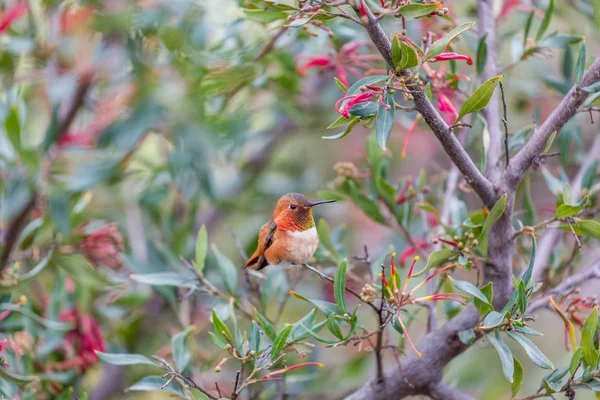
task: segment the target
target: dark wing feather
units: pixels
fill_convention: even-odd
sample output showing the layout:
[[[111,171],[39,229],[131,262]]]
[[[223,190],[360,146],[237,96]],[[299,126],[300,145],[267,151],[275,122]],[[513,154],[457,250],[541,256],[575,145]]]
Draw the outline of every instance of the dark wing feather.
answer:
[[[256,251],[245,264],[245,267],[249,267],[253,269],[259,270],[264,268],[269,264],[264,254],[268,248],[272,245],[275,239],[275,233],[277,229],[277,225],[273,222],[269,222],[262,227],[259,236],[259,241],[258,246]]]

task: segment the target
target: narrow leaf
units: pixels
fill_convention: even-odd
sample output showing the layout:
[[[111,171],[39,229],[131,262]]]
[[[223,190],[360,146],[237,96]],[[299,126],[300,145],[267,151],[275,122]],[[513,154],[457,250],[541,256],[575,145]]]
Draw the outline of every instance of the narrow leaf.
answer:
[[[478,45],[476,61],[476,66],[477,74],[480,75],[484,69],[487,62],[487,43],[486,41],[487,37],[487,33],[480,38]]]
[[[285,345],[288,337],[290,333],[294,326],[292,323],[284,328],[277,335],[273,341],[273,344],[271,352],[271,360],[274,360],[279,354]]]
[[[231,341],[233,340],[233,338],[228,328],[224,323],[218,316],[214,308],[212,311],[212,320],[215,331],[216,334],[219,335],[223,336]]]
[[[440,39],[432,44],[430,48],[427,51],[424,57],[425,60],[439,55],[444,52],[452,40],[476,24],[476,22],[468,22],[460,25],[455,28],[446,34]]]
[[[586,320],[583,327],[581,341],[582,354],[584,363],[591,369],[595,370],[598,363],[599,354],[594,342],[594,339],[597,327],[598,319],[598,308],[594,307],[592,311]]]
[[[216,257],[222,279],[230,293],[234,294],[237,287],[237,276],[238,270],[231,260],[227,257],[213,244],[212,249]]]
[[[487,334],[486,338],[490,344],[494,347],[498,354],[500,358],[504,375],[509,382],[514,383],[514,365],[513,356],[510,350],[506,344],[502,340],[497,330],[494,334]]]
[[[136,365],[140,364],[153,365],[155,366],[156,364],[146,357],[142,355],[137,354],[119,353],[107,353],[96,351],[96,355],[102,360],[107,363],[114,365]]]
[[[587,234],[597,239],[600,239],[600,223],[596,221],[592,220],[579,220],[578,225],[581,229],[583,231]]]
[[[381,149],[386,150],[386,143],[391,133],[393,127],[395,110],[394,103],[393,95],[389,93],[386,96],[386,102],[387,108],[382,105],[379,106],[377,115],[376,120],[376,136],[377,142]]]
[[[204,269],[208,248],[208,244],[207,231],[205,225],[202,225],[198,233],[195,246],[195,259],[196,267],[200,272]]]
[[[274,340],[276,336],[276,332],[272,324],[263,316],[255,309],[255,314],[258,320],[262,327],[264,332],[269,339],[273,341]]]
[[[331,333],[339,339],[342,340],[344,337],[343,333],[336,319],[334,314],[330,314],[327,320],[327,326]]]
[[[512,393],[512,397],[515,397],[519,390],[523,382],[524,378],[524,373],[522,364],[519,362],[517,358],[513,357],[514,364],[514,368],[513,381],[511,389]]]
[[[500,218],[504,212],[506,205],[507,198],[507,194],[504,194],[496,203],[486,218],[483,224],[481,232],[478,237],[479,247],[484,254],[487,255],[487,246],[488,232],[492,227]]]
[[[549,25],[551,20],[554,9],[554,0],[550,0],[548,7],[546,10],[545,14],[536,36],[536,41],[540,41],[541,40]]]
[[[345,294],[346,284],[347,261],[345,258],[340,264],[337,269],[334,278],[334,296],[339,309],[344,314],[348,313],[346,306],[346,292]]]
[[[505,331],[510,337],[521,345],[533,363],[542,368],[547,369],[554,369],[553,365],[549,359],[544,355],[542,351],[525,336],[519,332],[509,331]]]
[[[576,62],[575,71],[575,77],[576,83],[580,82],[582,77],[585,70],[587,55],[587,51],[586,44],[585,40],[584,40],[581,46],[578,58]],[[596,2],[600,4],[600,2],[596,1]]]
[[[501,75],[490,79],[483,83],[464,103],[461,108],[456,122],[460,121],[466,115],[483,109],[489,102],[493,94],[496,87],[503,78],[503,75]]]
[[[185,342],[186,338],[195,330],[195,326],[191,326],[186,329],[174,335],[171,340],[172,346],[173,358],[178,369],[181,372],[185,370],[191,358],[191,354]]]
[[[440,1],[435,3],[425,4],[413,3],[402,6],[396,12],[406,18],[417,18],[429,15],[430,14],[440,8],[442,4]]]
[[[449,280],[453,283],[456,288],[473,296],[478,299],[484,303],[491,305],[490,301],[488,299],[480,290],[480,289],[475,286],[469,282],[466,281],[456,280],[449,276],[448,275]]]

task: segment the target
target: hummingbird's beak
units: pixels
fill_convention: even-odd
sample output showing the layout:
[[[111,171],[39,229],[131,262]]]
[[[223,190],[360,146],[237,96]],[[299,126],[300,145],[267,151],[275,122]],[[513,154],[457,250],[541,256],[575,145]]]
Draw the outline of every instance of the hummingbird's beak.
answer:
[[[322,201],[318,201],[311,203],[310,203],[306,206],[311,207],[312,207],[317,205],[331,203],[336,202],[336,200],[324,200]]]

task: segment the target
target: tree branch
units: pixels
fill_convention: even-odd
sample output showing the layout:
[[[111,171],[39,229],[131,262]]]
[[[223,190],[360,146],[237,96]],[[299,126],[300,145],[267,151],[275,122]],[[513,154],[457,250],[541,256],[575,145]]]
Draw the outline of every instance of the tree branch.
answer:
[[[542,308],[547,307],[549,303],[548,296],[555,298],[562,296],[575,288],[582,283],[592,279],[600,279],[600,257],[594,261],[584,270],[570,277],[555,287],[546,292],[543,297],[531,302],[527,310],[528,313],[532,313]]]
[[[496,38],[495,19],[493,13],[493,0],[479,0],[477,4],[479,33],[480,38],[485,37],[485,41],[487,48],[487,57],[485,66],[481,74],[481,80],[485,81],[498,75],[496,43]],[[486,174],[489,179],[493,181],[499,178],[501,173],[499,162],[502,152],[502,133],[500,127],[498,95],[494,94],[487,105],[482,112],[487,124],[490,136],[490,144],[487,156],[487,163]]]
[[[512,159],[509,168],[506,169],[502,178],[509,188],[514,190],[520,182],[528,168],[530,167],[535,158],[540,156],[544,150],[547,141],[553,132],[558,131],[575,115],[577,114],[580,108],[589,95],[589,93],[581,89],[600,81],[600,58],[597,58],[583,76],[579,85],[574,85],[557,107],[543,124],[539,128],[525,145]]]
[[[541,240],[539,240],[536,258],[533,269],[533,282],[541,282],[544,278],[546,266],[550,257],[556,248],[556,245],[562,233],[562,232],[556,229],[551,229],[546,231]],[[600,136],[596,135],[593,143],[571,184],[572,190],[572,195],[573,199],[578,199],[582,188],[583,177],[586,171],[600,156]]]
[[[437,400],[472,400],[473,398],[465,394],[443,382],[439,382],[429,388],[430,392],[429,394],[432,399]]]
[[[415,108],[421,115],[441,143],[444,149],[454,163],[464,176],[467,182],[478,195],[486,206],[493,207],[497,198],[493,186],[481,173],[444,120],[424,93],[423,89],[414,82],[408,82],[416,84],[410,88],[414,99]],[[366,21],[363,25],[372,41],[389,66],[394,69],[391,52],[391,43],[369,7],[365,6],[366,14]],[[409,70],[401,71],[402,76],[412,75]],[[359,17],[360,11],[356,10]]]

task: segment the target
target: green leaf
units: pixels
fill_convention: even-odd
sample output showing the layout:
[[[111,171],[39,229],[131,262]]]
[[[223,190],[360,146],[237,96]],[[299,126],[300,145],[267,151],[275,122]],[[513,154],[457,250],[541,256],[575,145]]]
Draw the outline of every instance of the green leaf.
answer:
[[[456,253],[450,249],[446,248],[441,249],[434,252],[430,253],[426,266],[421,270],[417,272],[412,274],[412,277],[418,277],[422,275],[431,268],[433,268],[441,265],[452,257],[456,256]]]
[[[149,285],[158,286],[172,286],[192,289],[198,287],[196,279],[186,274],[175,272],[155,272],[157,273],[139,274],[132,274],[129,276],[132,280]]]
[[[537,246],[536,239],[534,235],[532,235],[532,247],[529,265],[522,277],[522,281],[524,282],[526,288],[528,287],[532,277],[533,269],[535,262],[536,254],[536,250]]]
[[[455,28],[446,34],[440,39],[432,44],[428,50],[423,58],[426,60],[437,56],[446,51],[446,49],[452,40],[476,24],[476,22],[468,22],[460,25]]]
[[[541,40],[549,25],[551,20],[554,9],[554,0],[550,0],[549,4],[543,19],[536,36],[536,41],[540,41]]]
[[[318,234],[319,242],[323,247],[325,247],[328,253],[329,257],[336,262],[339,262],[339,258],[333,242],[331,238],[329,227],[324,219],[320,219],[318,225],[317,230]]]
[[[195,330],[195,326],[191,326],[186,329],[182,331],[177,333],[173,336],[171,340],[173,356],[179,372],[183,372],[188,365],[191,358],[191,354],[185,342],[186,338]]]
[[[517,303],[521,314],[525,314],[527,307],[527,299],[525,291],[525,285],[523,281],[524,280],[520,280],[517,285]]]
[[[431,101],[432,97],[432,93],[431,86],[430,82],[428,82],[424,89],[424,91],[428,99]]]
[[[590,3],[592,3],[593,11],[593,20],[595,25],[598,30],[600,30],[600,2],[596,0],[594,0]]]
[[[294,291],[289,291],[290,295],[301,300],[306,301],[312,304],[325,314],[327,316],[332,313],[338,315],[342,315],[337,305],[333,303],[321,300],[311,299],[305,297]]]
[[[527,45],[527,41],[531,27],[533,19],[535,15],[535,10],[532,10],[529,15],[527,20],[525,26],[523,41],[523,47],[524,49]]]
[[[503,78],[503,74],[499,76],[494,77],[486,81],[465,101],[461,108],[456,122],[460,121],[466,115],[483,109],[489,102],[493,94],[496,87]]]
[[[291,335],[293,341],[299,341],[304,339],[309,336],[309,335],[302,326],[314,327],[316,322],[317,309],[313,308],[309,313],[295,323]]]
[[[348,89],[344,83],[340,81],[337,77],[334,77],[335,82],[338,87],[342,90],[342,92],[346,93],[348,90]]]
[[[361,88],[366,85],[374,85],[381,82],[385,81],[390,77],[387,75],[371,75],[366,77],[359,80],[352,85],[351,85],[346,94],[346,96],[357,94],[361,92]]]
[[[430,14],[440,8],[442,4],[440,1],[435,3],[425,4],[413,3],[402,6],[396,12],[406,18],[417,18],[429,15]]]
[[[484,319],[482,323],[482,328],[489,329],[494,328],[498,326],[504,322],[504,314],[500,313],[496,311],[492,311],[488,313],[488,314]]]
[[[6,381],[20,385],[25,385],[29,383],[34,381],[36,378],[33,376],[26,376],[10,372],[2,367],[0,367],[0,377],[4,378]]]
[[[580,365],[583,356],[583,352],[582,348],[578,348],[574,353],[571,359],[570,364],[569,371],[570,369],[570,374],[574,376],[576,372]]]
[[[587,51],[586,44],[585,40],[584,40],[581,46],[578,58],[576,62],[575,71],[575,77],[576,83],[580,82],[582,77],[585,70],[587,57]]]
[[[11,107],[5,120],[4,125],[7,136],[14,148],[19,152],[21,149],[21,128],[19,115],[19,111],[17,107]]]
[[[578,225],[581,229],[583,231],[587,234],[595,238],[600,239],[600,223],[596,221],[592,220],[578,220]]]
[[[487,256],[487,246],[488,232],[492,227],[500,218],[504,212],[506,205],[507,198],[507,194],[504,194],[496,203],[492,209],[489,213],[484,222],[481,232],[478,237],[479,247],[483,254]]]
[[[272,341],[274,340],[276,336],[276,332],[272,324],[263,316],[255,309],[255,314],[261,325],[266,336]]]
[[[498,354],[500,358],[504,375],[507,380],[511,383],[515,382],[514,381],[514,365],[513,356],[510,350],[506,344],[502,340],[497,330],[494,335],[490,334],[485,334],[486,338],[490,344],[494,347]]]
[[[334,344],[338,342],[339,341],[336,341],[330,340],[319,335],[313,330],[303,325],[304,330],[312,337],[316,340],[322,343],[329,344]]]
[[[379,105],[378,111],[376,119],[376,136],[377,142],[381,149],[384,150],[386,149],[386,143],[391,133],[393,127],[395,110],[394,103],[394,99],[392,93],[387,93],[386,98],[386,103],[389,108],[384,107],[383,105]]]
[[[519,332],[509,331],[505,331],[510,337],[521,345],[533,363],[538,366],[545,369],[554,369],[553,365],[549,359],[544,355],[542,351],[525,336]]]
[[[336,120],[329,125],[326,129],[331,129],[339,127],[346,124],[348,120],[343,116],[339,116]]]
[[[599,161],[597,158],[585,171],[582,178],[582,188],[590,189],[592,187],[594,179],[596,175],[596,172],[598,168]]]
[[[271,353],[271,360],[274,360],[279,354],[282,350],[286,343],[288,337],[290,333],[294,326],[292,323],[284,328],[278,333],[273,342]]]
[[[481,290],[469,282],[466,281],[456,280],[449,276],[448,275],[449,280],[453,283],[456,288],[471,295],[476,298],[483,302],[483,303],[491,305],[490,301],[488,299],[481,291]]]
[[[249,341],[248,339],[249,345],[249,349],[250,351],[255,350],[253,351],[258,352],[260,347],[260,333],[257,322],[256,321],[252,321],[252,325],[250,330]]]
[[[513,357],[514,364],[514,368],[513,381],[511,388],[512,393],[512,397],[515,397],[519,390],[523,382],[524,378],[524,373],[522,365],[518,360],[516,357]]]
[[[417,66],[419,63],[419,58],[416,49],[411,45],[402,40],[398,35],[395,35],[392,42],[392,60],[395,68],[400,68],[398,69],[403,70]]]
[[[551,147],[555,138],[556,138],[558,131],[554,131],[547,140],[546,143],[546,145],[543,154],[547,154]]]
[[[466,345],[470,345],[475,340],[476,336],[473,330],[474,329],[468,329],[466,330],[460,331],[458,334],[459,339],[462,343]],[[396,318],[392,319],[396,321]]]
[[[563,220],[567,218],[572,217],[578,214],[584,207],[589,197],[586,196],[577,203],[573,205],[565,204],[560,205],[557,209],[555,214],[555,218],[558,219]]]
[[[98,351],[95,351],[97,356],[102,360],[107,363],[114,365],[118,365],[122,366],[127,365],[136,365],[143,364],[156,366],[156,364],[146,357],[142,355],[137,354],[121,353],[106,353]]]
[[[581,339],[581,344],[583,360],[585,365],[595,371],[598,363],[599,355],[595,345],[594,339],[597,328],[598,320],[598,308],[594,307],[592,311],[586,320],[583,327]]]
[[[69,255],[55,254],[51,261],[61,269],[63,270],[77,282],[87,287],[92,288],[103,289],[115,285],[115,283],[111,281],[102,273],[91,265],[88,260],[81,255]]]
[[[474,297],[474,303],[477,308],[480,312],[480,315],[485,315],[493,311],[493,306],[491,305],[493,302],[493,282],[489,282],[480,288],[480,290],[485,296],[488,300],[489,303],[485,303]]]
[[[171,380],[167,386],[164,386],[168,381],[160,376],[146,376],[129,387],[126,391],[160,391],[165,393],[169,393],[177,395],[182,398],[186,398],[184,389],[179,382],[175,379]]]
[[[204,268],[208,250],[208,244],[207,231],[205,225],[202,225],[198,233],[195,246],[195,266],[199,271],[203,271]]]
[[[327,140],[337,140],[343,138],[349,134],[354,126],[359,123],[360,119],[357,117],[352,117],[349,122],[345,129],[341,132],[337,134],[328,136],[322,136],[322,139]],[[344,119],[344,116],[340,118]],[[333,123],[335,124],[337,121]]]
[[[327,325],[330,332],[335,336],[341,340],[343,340],[344,336],[342,331],[335,317],[334,313],[330,314],[327,320]]]
[[[212,320],[215,332],[215,334],[219,335],[224,337],[230,341],[233,341],[233,338],[228,328],[225,324],[219,317],[216,312],[214,308],[212,311]]]
[[[585,91],[589,93],[595,93],[600,91],[600,82],[597,82],[589,86],[581,88]]]
[[[346,295],[345,291],[346,287],[346,281],[347,261],[345,258],[339,265],[336,271],[334,278],[334,296],[336,300],[337,305],[340,311],[344,314],[348,313],[346,306]]]
[[[212,244],[212,249],[216,256],[222,279],[230,293],[234,294],[237,287],[237,276],[238,270],[230,259],[220,252],[216,245]]]
[[[484,69],[487,62],[487,44],[486,40],[487,38],[487,34],[484,34],[480,39],[478,45],[476,61],[476,70],[478,75],[480,75]]]

